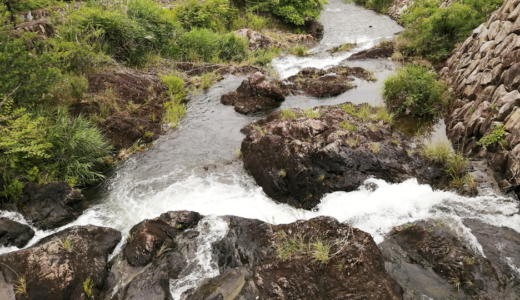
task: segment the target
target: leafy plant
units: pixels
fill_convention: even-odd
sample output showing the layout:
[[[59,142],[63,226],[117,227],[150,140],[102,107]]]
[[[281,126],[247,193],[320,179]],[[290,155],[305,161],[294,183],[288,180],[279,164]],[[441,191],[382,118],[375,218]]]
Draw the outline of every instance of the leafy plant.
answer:
[[[409,114],[413,116],[441,115],[447,108],[451,101],[451,96],[449,88],[445,82],[437,80],[435,72],[429,70],[428,68],[413,64],[409,64],[404,67],[397,70],[396,74],[388,77],[384,83],[383,96],[386,105],[398,115]]]
[[[500,141],[505,136],[506,132],[503,124],[497,124],[499,125],[495,125],[493,131],[489,134],[481,138],[477,143],[479,145],[485,147],[487,147],[494,144],[495,143]]]
[[[92,295],[92,290],[94,286],[94,282],[92,281],[90,277],[89,277],[83,282],[83,286],[85,293],[89,299]]]

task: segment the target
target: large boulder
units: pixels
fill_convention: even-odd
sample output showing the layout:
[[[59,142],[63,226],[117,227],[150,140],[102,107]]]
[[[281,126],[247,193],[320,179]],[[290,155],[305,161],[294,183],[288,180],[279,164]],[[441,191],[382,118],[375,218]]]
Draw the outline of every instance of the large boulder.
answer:
[[[43,239],[35,245],[27,249],[0,255],[0,294],[5,300],[18,299],[58,300],[77,299],[99,299],[98,296],[105,283],[107,272],[106,264],[109,256],[121,239],[121,233],[113,229],[88,225],[71,227]]]
[[[252,30],[250,29],[245,28],[235,31],[235,34],[247,38],[249,41],[248,48],[251,50],[263,49],[267,49],[268,48],[276,43],[275,39]]]
[[[315,39],[320,40],[323,38],[324,34],[324,27],[322,23],[313,19],[309,18],[305,18],[304,23],[306,30],[307,34],[313,35],[311,36],[315,38]]]
[[[473,298],[490,299],[515,299],[520,292],[514,271],[506,273],[502,272],[500,266],[505,264],[498,259],[496,264],[472,249],[455,236],[440,223],[435,224],[422,221],[414,225],[410,224],[396,227],[379,246],[382,250],[386,262],[385,266],[390,274],[405,289],[405,299],[414,299],[418,294],[435,299],[469,299]],[[492,226],[481,224],[486,229]],[[518,233],[515,241],[518,243]]]
[[[309,209],[316,206],[324,194],[336,191],[351,191],[357,189],[368,177],[375,177],[394,183],[401,182],[409,178],[417,178],[420,182],[439,186],[447,176],[440,165],[427,163],[412,147],[414,143],[383,120],[384,108],[373,108],[368,105],[358,105],[346,104],[342,110],[342,106],[319,107],[310,112],[297,109],[289,111],[276,112],[243,128],[242,132],[247,134],[242,143],[241,149],[245,168],[269,196],[278,201],[287,203],[295,207]]]
[[[6,218],[0,218],[0,244],[4,246],[15,246],[21,248],[25,246],[33,237],[35,233],[34,230],[27,225],[16,222]]]
[[[24,188],[21,199],[18,203],[18,210],[26,219],[31,221],[34,226],[40,229],[46,230],[60,227],[78,218],[83,212],[86,207],[85,200],[82,194],[78,191],[74,190],[66,183],[51,183],[40,186],[29,182]]]
[[[257,72],[243,81],[239,88],[235,91],[224,94],[221,98],[221,102],[226,105],[233,105],[236,111],[243,114],[248,114],[268,108],[276,107],[280,101],[285,100],[285,97],[281,89],[277,86],[269,82],[263,74],[259,72]]]

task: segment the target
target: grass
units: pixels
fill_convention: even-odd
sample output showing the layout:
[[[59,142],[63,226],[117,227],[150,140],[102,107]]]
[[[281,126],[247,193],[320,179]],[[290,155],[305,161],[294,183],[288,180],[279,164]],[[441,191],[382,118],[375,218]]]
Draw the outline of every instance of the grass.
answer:
[[[352,138],[350,138],[346,140],[347,145],[349,145],[351,147],[356,147],[360,144],[359,139],[355,138],[356,139]]]
[[[164,242],[159,249],[156,254],[156,257],[160,257],[167,252],[171,251],[172,250],[171,248],[167,248],[167,246],[166,242]]]
[[[72,251],[73,245],[71,244],[73,244],[72,240],[65,238],[66,239],[61,239],[60,241],[62,248],[68,252]]]
[[[216,73],[216,71],[214,71],[212,72],[203,74],[202,77],[201,88],[206,89],[210,87],[216,82],[221,79],[222,79],[222,76],[221,75]]]
[[[305,109],[303,112],[305,116],[306,117],[310,119],[311,118],[317,118],[322,116],[322,115],[319,109]]]
[[[330,48],[330,53],[334,53],[344,51],[349,51],[358,45],[355,43],[344,43],[339,46],[335,47],[331,49]]]
[[[282,169],[277,173],[278,177],[281,177],[282,178],[287,176],[287,172],[283,169]]]
[[[367,104],[357,106],[348,102],[347,104],[343,105],[342,108],[345,112],[351,116],[364,121],[377,121],[381,120],[391,125],[394,123],[394,114],[389,112],[385,107],[373,107]]]
[[[90,277],[89,277],[83,282],[83,286],[85,293],[89,299],[92,295],[92,290],[94,286],[94,282],[92,281]]]
[[[463,258],[463,260],[464,264],[469,265],[473,265],[475,263],[475,259],[476,258],[467,256]]]
[[[378,154],[380,150],[380,146],[379,143],[373,143],[371,147],[371,149],[374,154]]]
[[[348,131],[354,132],[358,130],[358,127],[355,125],[349,123],[348,121],[344,120],[339,124],[340,128],[350,130]]]
[[[308,48],[299,44],[287,50],[287,53],[301,57],[309,56],[308,55]]]
[[[28,296],[27,289],[27,282],[25,278],[26,277],[22,275],[17,278],[14,283],[14,289],[15,295],[23,295]]]
[[[311,245],[311,255],[312,257],[314,262],[318,262],[323,264],[328,262],[330,258],[330,252],[332,245],[321,240],[317,239]]]
[[[443,164],[447,162],[452,153],[450,145],[446,142],[440,142],[442,143],[437,143],[428,145],[424,147],[420,150],[421,153],[425,159],[431,162],[437,163],[441,163]]]
[[[240,147],[236,147],[235,150],[236,153],[238,158],[242,158],[243,156],[242,152]]]
[[[263,136],[267,133],[267,129],[257,125],[253,125],[253,128],[256,130]]]
[[[295,119],[297,116],[296,112],[293,111],[289,109],[285,109],[281,111],[281,118],[285,120],[288,120]]]

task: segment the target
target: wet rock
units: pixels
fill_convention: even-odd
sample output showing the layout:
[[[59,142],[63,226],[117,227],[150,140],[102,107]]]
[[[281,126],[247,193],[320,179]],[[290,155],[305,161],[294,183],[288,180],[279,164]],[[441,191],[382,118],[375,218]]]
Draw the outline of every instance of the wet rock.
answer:
[[[304,24],[306,29],[307,34],[313,35],[311,36],[315,38],[315,39],[320,40],[323,38],[324,32],[324,27],[322,23],[313,19],[307,18],[304,20]]]
[[[405,299],[416,299],[423,295],[435,299],[468,299],[474,297],[485,299],[498,299],[502,298],[513,299],[517,289],[508,277],[493,266],[491,262],[481,255],[468,248],[446,230],[442,228],[442,224],[433,224],[426,222],[420,222],[419,225],[410,225],[397,227],[380,246],[384,254],[387,272],[401,284],[405,291]]]
[[[234,106],[236,111],[243,114],[249,114],[257,111],[276,106],[278,102],[285,100],[285,96],[283,94],[281,89],[268,81],[262,73],[258,72],[252,76],[243,81],[239,88],[235,91],[225,94],[221,98],[221,103]]]
[[[386,122],[376,117],[378,109],[362,105],[356,106],[350,105],[348,113],[339,106],[322,107],[314,109],[314,116],[306,117],[302,110],[293,109],[292,114],[276,112],[261,120],[254,122],[241,130],[246,136],[241,147],[245,169],[250,173],[266,194],[276,200],[300,208],[310,209],[317,205],[324,194],[336,191],[351,191],[357,189],[368,177],[374,177],[395,183],[410,178],[417,178],[421,182],[438,186],[442,184],[445,174],[440,165],[427,164],[418,154],[413,154],[411,150],[411,140],[395,130]],[[360,110],[365,110],[366,117],[359,117]]]
[[[35,227],[45,230],[52,229],[62,226],[76,219],[82,214],[85,208],[85,200],[82,194],[78,191],[73,190],[67,183],[51,183],[39,186],[33,183],[29,183],[24,187],[22,196],[17,206],[19,211],[26,219],[31,221]]]
[[[6,218],[0,218],[0,243],[4,246],[15,246],[21,248],[25,246],[33,237],[35,233],[34,230],[27,225],[16,222]]]
[[[295,75],[288,78],[280,84],[285,93],[296,94],[300,94],[315,97],[331,97],[339,95],[357,86],[353,82],[355,77],[365,80],[372,80],[371,73],[360,67],[352,67],[338,66],[326,70],[313,68],[312,67],[303,69]]]
[[[248,48],[251,50],[256,50],[260,48],[262,49],[266,49],[277,42],[276,41],[275,39],[257,32],[250,29],[244,28],[245,29],[240,29],[234,32],[238,35],[247,38],[249,41]]]
[[[228,286],[243,287],[236,297],[218,298],[218,293],[214,293],[217,299],[360,299],[401,299],[402,290],[396,282],[385,273],[380,251],[369,235],[329,217],[321,217],[284,225],[269,225],[259,221],[228,216],[230,224],[228,235],[215,245],[218,253],[221,272],[232,279],[218,278],[218,282],[226,282]],[[288,251],[280,258],[287,241],[294,238],[312,249],[312,243],[320,242],[331,246],[329,257],[320,262],[309,252],[292,253]],[[252,271],[253,281],[256,288],[252,288],[244,268]],[[217,289],[214,285],[206,294]]]
[[[129,234],[129,240],[124,249],[125,256],[129,264],[133,266],[143,266],[151,262],[153,258],[161,254],[163,249],[170,249],[174,247],[174,240],[179,233],[184,230],[196,226],[201,217],[199,213],[184,211],[163,213],[159,218],[145,220],[132,227]]]
[[[122,237],[120,232],[110,228],[91,226],[77,226],[71,227],[43,239],[35,245],[27,249],[0,255],[0,275],[4,278],[0,278],[0,295],[9,295],[15,287],[21,291],[15,299],[57,300],[76,299],[98,299],[99,292],[104,286],[107,273],[106,265],[108,256],[114,249]],[[89,278],[92,282],[91,297],[87,296],[83,285]]]
[[[215,278],[209,280],[199,288],[197,290],[189,299],[190,300],[220,299],[224,300],[243,299],[255,299],[258,297],[259,293],[253,281],[251,272],[244,268],[236,268],[230,270]]]
[[[370,49],[364,50],[360,52],[354,54],[347,59],[348,60],[361,60],[365,59],[382,58],[387,58],[391,57],[394,52],[394,48],[392,43],[389,43],[389,45],[377,46]]]

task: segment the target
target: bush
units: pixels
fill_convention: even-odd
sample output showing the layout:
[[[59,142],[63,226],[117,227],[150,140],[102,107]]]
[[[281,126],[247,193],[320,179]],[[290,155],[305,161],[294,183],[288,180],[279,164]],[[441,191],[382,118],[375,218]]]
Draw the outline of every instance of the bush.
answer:
[[[285,22],[296,25],[303,25],[305,18],[318,19],[324,4],[328,4],[326,0],[266,0],[264,1],[253,2],[246,8],[250,11],[265,12],[271,13],[282,18]]]
[[[207,29],[196,29],[181,34],[176,38],[177,45],[171,45],[169,49],[164,52],[165,55],[176,58],[180,60],[213,62],[226,61],[224,62],[234,61],[241,62],[247,57],[247,49],[248,41],[244,38],[237,36],[232,33],[222,35]]]
[[[462,3],[456,2],[447,8],[439,8],[441,1],[435,0],[419,0],[414,3],[402,16],[400,20],[406,28],[403,36],[409,40],[409,46],[396,49],[408,55],[420,55],[434,62],[440,62],[448,58],[456,43],[465,40],[470,33],[478,26],[487,19],[488,15],[500,6],[503,0],[492,0],[488,1],[476,0],[465,1]]]
[[[25,11],[38,9],[52,6],[53,5],[58,3],[58,1],[52,0],[11,0],[10,3],[11,7],[14,12],[21,12]]]
[[[350,0],[346,2],[353,2],[357,5],[363,6],[369,9],[372,9],[378,12],[383,13],[387,13],[389,7],[391,7],[393,3],[393,0]]]
[[[230,30],[237,30],[243,28],[249,28],[256,31],[260,31],[267,28],[272,26],[272,20],[268,18],[261,16],[256,15],[251,12],[246,13],[233,20],[230,25]]]
[[[185,29],[202,28],[210,29],[219,32],[226,32],[231,20],[237,19],[237,10],[233,8],[228,0],[208,0],[204,1],[196,0],[189,0],[186,4],[179,6],[176,11],[178,20]]]
[[[395,111],[397,115],[409,114],[415,116],[440,115],[445,111],[450,102],[451,98],[450,92],[446,83],[442,81],[437,80],[437,74],[429,69],[424,67],[413,64],[409,64],[404,67],[397,70],[396,74],[388,77],[384,83],[383,94],[384,101],[389,109]]]

